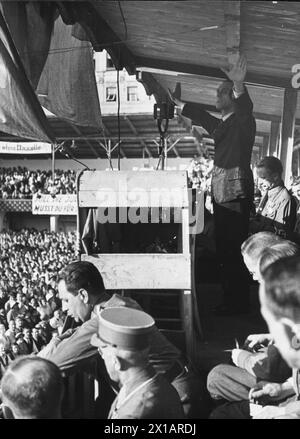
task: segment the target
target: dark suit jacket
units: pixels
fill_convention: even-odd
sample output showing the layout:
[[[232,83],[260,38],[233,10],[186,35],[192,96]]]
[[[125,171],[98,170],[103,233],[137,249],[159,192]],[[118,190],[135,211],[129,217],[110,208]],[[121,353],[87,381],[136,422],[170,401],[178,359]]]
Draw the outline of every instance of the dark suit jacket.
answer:
[[[213,137],[215,144],[215,150],[214,167],[212,179],[212,192],[214,200],[219,203],[235,200],[241,198],[247,198],[252,200],[254,189],[252,172],[250,168],[251,156],[255,139],[256,127],[256,123],[253,114],[253,104],[246,89],[241,96],[235,99],[235,112],[223,122],[219,119],[211,115],[206,111],[201,108],[201,104],[188,103],[183,107],[182,115],[191,119],[194,125],[200,125]]]

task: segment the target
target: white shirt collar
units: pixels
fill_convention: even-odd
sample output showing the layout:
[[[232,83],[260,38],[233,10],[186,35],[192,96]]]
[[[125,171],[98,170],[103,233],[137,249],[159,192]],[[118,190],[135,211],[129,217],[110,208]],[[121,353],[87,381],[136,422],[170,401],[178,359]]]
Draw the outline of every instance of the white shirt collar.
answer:
[[[222,116],[222,120],[223,122],[227,120],[233,113],[234,115],[234,112],[230,112],[232,113],[229,113],[224,116]]]

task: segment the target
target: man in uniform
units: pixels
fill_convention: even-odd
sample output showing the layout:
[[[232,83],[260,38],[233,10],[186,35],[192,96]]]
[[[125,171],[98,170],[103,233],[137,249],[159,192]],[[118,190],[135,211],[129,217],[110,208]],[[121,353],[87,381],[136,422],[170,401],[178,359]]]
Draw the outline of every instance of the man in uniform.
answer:
[[[78,322],[84,322],[81,326],[70,330],[55,338],[38,354],[42,357],[49,359],[59,366],[61,370],[66,372],[79,367],[88,366],[90,373],[92,361],[99,358],[97,349],[89,343],[92,336],[98,330],[98,312],[104,309],[112,307],[119,307],[140,309],[139,304],[130,298],[115,294],[111,297],[106,293],[102,277],[98,270],[92,263],[84,261],[78,261],[69,264],[59,275],[58,286],[59,296],[62,301],[62,306],[65,311]],[[149,359],[151,364],[157,372],[162,372],[168,380],[175,388],[179,394],[186,418],[206,418],[209,409],[208,398],[204,383],[195,374],[181,352],[172,344],[166,338],[156,326],[153,330],[149,355]]]
[[[148,355],[151,342],[151,337],[155,330],[155,322],[151,316],[142,311],[134,309],[121,307],[113,307],[102,310],[99,315],[99,322],[98,333],[93,335],[91,339],[91,344],[98,348],[100,354],[104,361],[106,368],[111,380],[118,383],[120,390],[110,409],[109,419],[183,419],[184,415],[182,405],[178,394],[174,388],[161,373],[157,373],[149,361]]]

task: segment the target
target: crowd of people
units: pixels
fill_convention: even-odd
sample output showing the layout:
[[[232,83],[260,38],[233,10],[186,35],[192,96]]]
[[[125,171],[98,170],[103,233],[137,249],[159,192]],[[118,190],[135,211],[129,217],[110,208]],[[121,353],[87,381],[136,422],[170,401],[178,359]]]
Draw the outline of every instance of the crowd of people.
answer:
[[[0,377],[9,362],[19,354],[29,354],[36,353],[49,342],[53,334],[61,333],[64,319],[57,293],[56,284],[57,272],[74,259],[75,243],[75,233],[52,232],[24,229],[19,232],[7,231],[0,232],[0,345],[1,349],[0,358]]]
[[[35,194],[39,195],[46,194],[54,195],[61,194],[72,194],[76,193],[76,186],[75,182],[76,178],[76,172],[71,170],[55,170],[55,175],[53,180],[52,171],[40,170],[30,170],[25,167],[14,167],[12,168],[0,168],[0,199],[30,199]]]

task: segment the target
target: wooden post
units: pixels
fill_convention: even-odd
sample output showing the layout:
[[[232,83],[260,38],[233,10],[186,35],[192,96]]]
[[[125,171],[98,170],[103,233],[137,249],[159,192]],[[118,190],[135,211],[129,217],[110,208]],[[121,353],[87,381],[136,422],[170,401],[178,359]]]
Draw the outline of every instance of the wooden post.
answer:
[[[268,144],[269,142],[267,137],[265,136],[264,135],[263,140],[261,151],[262,158],[268,155]]]
[[[50,231],[53,232],[57,232],[58,230],[58,225],[59,215],[51,215],[50,218]]]
[[[52,178],[54,184],[55,176],[55,144],[53,144],[51,145],[52,149]]]
[[[280,154],[279,159],[281,160],[283,167],[283,179],[285,186],[289,187],[290,183],[290,179],[292,168],[292,159],[294,139],[295,116],[297,104],[297,90],[292,88],[286,88],[284,95],[284,101],[282,117],[281,138],[281,143]]]
[[[268,151],[268,155],[271,156],[275,156],[277,152],[277,144],[279,140],[279,131],[280,125],[279,127],[279,122],[273,121],[271,123],[271,127],[269,139]]]

